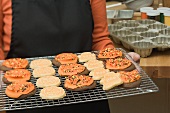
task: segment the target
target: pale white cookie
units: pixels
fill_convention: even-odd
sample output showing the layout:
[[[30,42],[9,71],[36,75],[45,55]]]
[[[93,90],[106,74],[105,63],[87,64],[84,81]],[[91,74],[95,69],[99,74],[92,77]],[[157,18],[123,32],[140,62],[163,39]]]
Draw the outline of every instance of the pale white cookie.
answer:
[[[101,80],[104,76],[104,74],[110,72],[109,69],[99,68],[93,70],[89,73],[90,77],[91,75],[93,79],[96,80]]]
[[[61,83],[59,78],[55,76],[46,76],[39,78],[36,82],[36,86],[42,88],[52,86],[59,86]]]
[[[86,62],[90,60],[96,60],[96,55],[94,53],[88,52],[84,52],[79,55],[78,56],[79,62]]]
[[[103,90],[109,90],[116,86],[123,84],[123,82],[121,78],[120,79],[120,74],[118,73],[111,72],[104,74],[104,77],[100,80],[100,84],[104,85],[103,86]]]
[[[65,97],[66,95],[65,90],[61,87],[53,86],[49,86],[51,87],[46,87],[41,90],[40,93],[40,97],[43,99],[51,99],[49,100],[54,99],[60,99]]]
[[[84,64],[85,67],[90,71],[91,71],[98,68],[104,68],[104,66],[103,61],[95,60],[91,60],[85,63]]]
[[[32,61],[31,60],[30,67],[30,68],[35,69],[35,68],[44,67],[51,67],[52,66],[52,62],[48,59],[37,59]]]
[[[34,69],[32,73],[35,78],[46,76],[50,76],[55,75],[56,72],[54,68],[52,67],[42,67]]]

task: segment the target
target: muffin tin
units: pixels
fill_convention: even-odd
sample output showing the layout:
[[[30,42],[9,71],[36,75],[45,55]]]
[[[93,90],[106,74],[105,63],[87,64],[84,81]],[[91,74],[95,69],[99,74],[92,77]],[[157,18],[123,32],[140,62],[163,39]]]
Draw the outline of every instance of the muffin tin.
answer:
[[[170,27],[166,26],[166,25],[154,20],[148,19],[144,20],[125,20],[119,21],[113,24],[109,24],[108,27],[110,34],[112,40],[116,43],[121,44],[126,48],[129,50],[134,51],[140,55],[142,57],[146,57],[150,56],[154,48],[155,48],[159,51],[164,51],[170,48]]]

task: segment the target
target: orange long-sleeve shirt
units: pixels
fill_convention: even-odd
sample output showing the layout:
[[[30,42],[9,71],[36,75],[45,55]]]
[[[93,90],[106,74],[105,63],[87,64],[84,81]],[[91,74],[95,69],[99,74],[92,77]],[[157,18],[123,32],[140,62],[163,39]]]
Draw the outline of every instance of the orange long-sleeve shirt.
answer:
[[[94,28],[92,36],[93,38],[93,44],[92,49],[95,50],[99,50],[104,48],[109,47],[113,48],[113,43],[108,37],[109,34],[108,30],[106,14],[106,1],[104,0],[91,0],[91,5],[93,17],[94,23]],[[12,4],[11,0],[0,0],[0,60],[5,58],[6,55],[10,49],[11,38],[12,22]]]

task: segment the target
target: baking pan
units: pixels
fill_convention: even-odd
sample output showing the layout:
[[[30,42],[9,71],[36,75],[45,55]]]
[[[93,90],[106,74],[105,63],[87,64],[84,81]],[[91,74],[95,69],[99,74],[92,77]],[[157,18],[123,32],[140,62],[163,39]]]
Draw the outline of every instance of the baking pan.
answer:
[[[126,48],[130,50],[135,51],[142,57],[149,57],[151,54],[153,48],[157,48],[159,52],[160,51],[164,51],[170,48],[170,41],[168,37],[170,36],[170,27],[166,26],[166,25],[154,20],[148,19],[145,19],[141,20],[123,20],[116,22],[113,24],[111,25],[115,25],[122,26],[122,28],[118,30],[111,30],[110,33],[111,39],[116,43],[121,44]],[[153,45],[153,46],[147,50],[145,47],[145,49],[141,46],[139,45],[144,43],[148,44],[149,42],[154,44]],[[143,37],[143,39],[139,38],[136,37]],[[135,40],[136,42],[135,44],[134,45]],[[140,43],[140,44],[136,44],[138,43],[137,42]],[[144,42],[141,42],[142,41]]]
[[[120,20],[129,20],[133,18],[134,12],[133,10],[107,10],[107,19],[109,19],[113,21],[111,22],[116,22]]]
[[[167,29],[163,29],[159,31],[159,33],[164,35],[169,36],[170,34],[170,28],[165,28]]]

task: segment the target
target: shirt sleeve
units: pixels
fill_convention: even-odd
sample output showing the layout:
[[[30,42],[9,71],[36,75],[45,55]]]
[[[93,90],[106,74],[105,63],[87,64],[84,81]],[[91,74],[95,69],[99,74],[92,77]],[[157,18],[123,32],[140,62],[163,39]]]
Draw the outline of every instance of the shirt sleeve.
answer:
[[[2,11],[2,7],[0,7],[0,60],[4,59],[3,45],[3,37],[2,36],[3,32],[2,27],[3,29],[3,23],[2,16],[3,18]],[[2,6],[2,0],[0,0],[0,6]]]
[[[94,28],[92,36],[93,38],[93,43],[92,50],[99,50],[103,49],[107,47],[114,48],[113,42],[111,40],[108,36],[109,36],[108,27],[107,21],[106,10],[106,1],[104,0],[91,0],[91,5],[93,18],[94,24]]]
[[[10,49],[11,36],[12,18],[12,11],[11,7],[12,3],[11,0],[0,0],[0,59],[4,59],[6,55]]]

